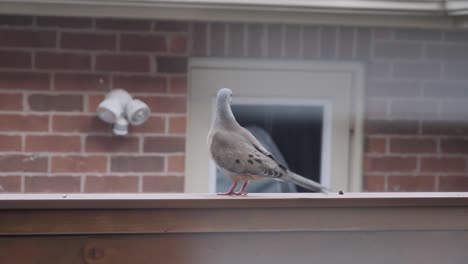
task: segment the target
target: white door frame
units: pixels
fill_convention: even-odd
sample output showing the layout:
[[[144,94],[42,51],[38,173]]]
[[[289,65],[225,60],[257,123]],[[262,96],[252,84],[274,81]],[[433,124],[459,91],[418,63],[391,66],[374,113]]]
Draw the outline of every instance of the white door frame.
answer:
[[[206,144],[206,137],[210,124],[206,123],[212,119],[214,97],[219,87],[199,87],[192,81],[192,73],[198,70],[259,70],[289,72],[334,73],[344,75],[349,81],[349,92],[346,99],[350,101],[349,108],[344,110],[341,114],[349,115],[349,131],[353,131],[348,135],[347,144],[349,145],[347,158],[345,172],[338,175],[333,175],[333,182],[327,175],[327,170],[336,162],[331,154],[328,163],[326,158],[327,152],[321,161],[326,167],[321,169],[322,175],[322,183],[331,187],[335,192],[337,188],[344,191],[362,191],[362,185],[363,125],[363,88],[364,72],[363,67],[360,63],[348,62],[293,61],[277,60],[225,59],[200,58],[192,58],[189,63],[189,77],[187,142],[185,192],[213,192],[214,181],[210,175],[214,173]],[[306,103],[321,100],[314,98],[282,98],[273,94],[267,96],[256,94],[257,98],[239,96],[237,101],[234,93],[234,102],[257,102],[264,99],[267,103],[271,102],[294,103],[302,101]],[[324,122],[327,116],[324,110]],[[209,114],[209,120],[205,116]]]

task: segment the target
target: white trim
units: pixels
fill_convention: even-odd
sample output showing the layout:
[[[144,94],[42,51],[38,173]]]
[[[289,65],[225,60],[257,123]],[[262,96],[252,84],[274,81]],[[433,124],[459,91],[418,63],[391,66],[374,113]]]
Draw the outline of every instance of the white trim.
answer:
[[[112,17],[158,19],[247,22],[286,23],[311,24],[360,25],[439,28],[452,28],[459,25],[451,15],[462,15],[466,13],[466,2],[450,0],[446,3],[442,0],[415,0],[411,1],[385,0],[293,0],[284,1],[274,0],[203,0],[199,1],[191,0],[164,1],[158,0],[29,0],[0,0],[0,13],[9,14],[47,15],[101,17]]]
[[[338,129],[332,131],[341,131],[346,134],[352,126],[354,132],[346,143],[347,148],[350,152],[346,155],[353,159],[345,161],[349,167],[345,166],[344,172],[339,174],[338,178],[333,177],[333,182],[329,185],[334,188],[342,188],[346,191],[362,191],[362,165],[363,133],[362,124],[363,116],[364,72],[362,64],[354,62],[319,62],[284,60],[273,60],[231,59],[193,58],[189,61],[189,85],[187,143],[187,150],[185,188],[186,192],[206,192],[212,189],[209,185],[209,171],[205,169],[197,171],[190,168],[198,168],[200,164],[204,164],[205,160],[200,155],[201,148],[199,144],[201,134],[207,133],[206,128],[201,127],[194,114],[210,116],[210,110],[202,110],[201,106],[192,105],[195,100],[200,105],[206,96],[207,92],[201,93],[205,97],[200,97],[199,92],[194,93],[195,88],[191,76],[193,70],[210,69],[208,70],[224,69],[241,70],[246,71],[251,70],[287,72],[300,72],[309,71],[316,74],[321,73],[348,75],[351,90],[347,91],[352,99],[349,103],[349,109],[341,108],[339,114],[346,114],[353,113],[346,122],[352,123],[350,127],[345,126],[348,123],[341,122]],[[271,90],[276,94],[271,96],[279,96],[280,92],[275,90]],[[252,91],[253,96],[263,96]],[[196,143],[192,137],[199,138]],[[340,141],[337,146],[346,142]],[[207,159],[206,163],[208,167],[209,162]],[[210,96],[214,96],[210,90]],[[337,120],[342,117],[336,116]],[[331,150],[336,147],[330,146]]]

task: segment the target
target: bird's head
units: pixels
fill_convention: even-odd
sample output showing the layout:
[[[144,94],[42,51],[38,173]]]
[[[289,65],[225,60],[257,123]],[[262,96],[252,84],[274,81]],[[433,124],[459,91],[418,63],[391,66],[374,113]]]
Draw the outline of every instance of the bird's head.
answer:
[[[217,94],[217,102],[223,104],[228,103],[226,104],[230,104],[232,101],[232,90],[228,88],[223,88],[219,90]]]

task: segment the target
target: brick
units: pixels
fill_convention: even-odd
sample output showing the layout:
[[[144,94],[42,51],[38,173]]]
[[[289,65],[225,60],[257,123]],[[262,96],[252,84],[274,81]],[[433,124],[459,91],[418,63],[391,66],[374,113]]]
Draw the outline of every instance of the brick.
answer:
[[[85,184],[84,191],[88,193],[115,193],[134,192],[138,192],[139,178],[132,176],[104,176],[100,177],[96,176],[87,176],[85,179]]]
[[[120,41],[120,49],[123,51],[127,51],[150,52],[167,52],[167,42],[166,37],[161,35],[133,34],[122,34]]]
[[[96,56],[96,69],[99,70],[106,71],[129,72],[149,72],[150,62],[148,56],[144,55],[113,55],[104,54]]]
[[[186,94],[187,92],[187,77],[185,76],[173,76],[169,77],[169,92],[173,94]]]
[[[109,80],[109,76],[105,74],[83,73],[55,73],[54,78],[55,85],[55,90],[62,91],[103,91],[107,92],[110,84]]]
[[[23,96],[24,95],[20,94],[0,93],[0,111],[10,111],[21,110],[23,109],[23,105],[22,100]]]
[[[0,46],[3,47],[26,48],[26,47],[37,48],[51,48],[56,47],[56,32],[52,31],[42,31],[23,29],[0,29]]]
[[[212,23],[210,26],[210,37],[209,41],[210,41],[209,45],[210,49],[209,55],[214,56],[221,57],[225,55],[226,37],[226,25],[223,23]]]
[[[391,41],[387,41],[383,42],[377,40],[374,45],[374,56],[377,58],[382,58],[393,59],[397,58],[410,59],[416,59],[422,57],[422,45],[417,43],[411,43]]]
[[[387,148],[386,146],[387,142],[386,138],[378,137],[368,137],[366,141],[366,152],[371,153],[385,153]]]
[[[88,97],[88,107],[87,111],[90,112],[95,113],[97,110],[99,104],[104,100],[105,96],[104,94],[99,94],[93,95],[95,94],[89,94]]]
[[[162,21],[155,21],[154,25],[154,29],[155,31],[164,32],[188,32],[188,24],[187,22],[179,21],[166,21],[160,20]]]
[[[43,135],[39,136],[33,135],[29,135],[26,137],[25,150],[29,152],[80,152],[81,148],[80,137],[78,136],[69,136],[47,135]]]
[[[394,153],[411,154],[434,153],[436,152],[436,141],[433,139],[429,139],[407,138],[391,138],[390,141],[390,152]]]
[[[116,34],[94,33],[89,33],[67,32],[63,32],[61,35],[61,43],[60,41],[61,48],[66,49],[91,50],[104,50],[111,51],[116,50]]]
[[[264,26],[261,24],[248,24],[247,27],[248,42],[247,43],[247,56],[252,58],[253,57],[262,57],[262,51],[264,50],[265,44],[265,35]]]
[[[445,63],[443,75],[444,78],[448,80],[467,80],[468,78],[468,63],[462,62],[447,62],[449,63]],[[466,86],[466,81],[465,83],[465,88]]]
[[[393,97],[405,97],[403,98],[412,97],[417,97],[420,93],[420,84],[416,81],[394,81],[387,80],[383,81],[368,81],[367,86],[367,96],[386,97],[388,96]]]
[[[442,38],[442,33],[440,30],[430,29],[426,29],[404,28],[396,28],[394,33],[396,41],[397,40],[406,40],[423,41],[428,40],[426,41],[431,41],[441,40]]]
[[[37,25],[41,27],[48,27],[67,28],[80,29],[91,28],[92,26],[92,18],[76,17],[64,17],[48,16],[46,17],[38,17],[37,20]]]
[[[338,46],[337,39],[337,29],[339,29],[335,26],[323,26],[321,27],[320,36],[320,52],[319,54],[321,59],[336,59],[337,57],[336,50],[337,44]]]
[[[52,157],[51,169],[53,173],[70,173],[93,172],[106,172],[107,168],[107,156],[86,156],[68,155],[66,156],[58,156]]]
[[[396,175],[388,177],[388,191],[395,191],[418,192],[424,192],[435,191],[435,176],[421,176],[423,175],[413,176]]]
[[[171,53],[182,54],[186,54],[188,50],[188,40],[186,35],[171,35],[169,41],[169,50]]]
[[[164,133],[166,125],[165,124],[165,118],[163,117],[155,116],[151,116],[146,122],[141,125],[137,126],[131,126],[130,128],[130,132],[131,134],[136,133]]]
[[[148,96],[144,98],[141,98],[148,104],[150,108],[153,113],[185,113],[187,104],[186,101],[186,97],[178,97],[158,96]]]
[[[100,133],[111,132],[111,125],[105,123],[98,118],[97,115],[87,116],[81,116],[59,115],[54,115],[52,119],[52,130],[55,132],[70,132],[91,133],[102,132]]]
[[[468,122],[465,120],[461,121],[443,120],[434,120],[428,121],[424,120],[422,123],[422,134],[427,135],[445,135],[464,136],[468,135]]]
[[[37,25],[41,27],[47,27],[68,28],[81,29],[86,28],[90,28],[93,26],[93,22],[91,18],[79,17],[63,17],[51,16],[47,16],[45,17],[37,17]]]
[[[15,69],[25,68],[23,69],[31,68],[32,64],[32,59],[31,54],[30,52],[20,51],[0,51],[0,68],[17,68]]]
[[[366,109],[365,113],[368,119],[379,119],[386,118],[387,116],[387,106],[388,102],[386,100],[372,99],[368,99],[365,105]]]
[[[166,77],[160,76],[152,76],[130,75],[115,75],[113,81],[114,87],[124,89],[131,93],[145,92],[152,93],[167,93],[167,82]]]
[[[422,157],[421,160],[421,172],[445,172],[462,173],[466,171],[466,159],[457,157],[440,157],[442,158],[434,157]]]
[[[176,155],[178,156],[169,156],[168,159],[168,172],[179,172],[183,173],[185,170],[185,156],[181,155]]]
[[[143,176],[143,192],[184,192],[184,177],[174,176]]]
[[[368,172],[414,172],[416,169],[417,162],[415,157],[365,157],[365,171]]]
[[[48,69],[71,70],[91,70],[91,56],[88,54],[83,54],[60,52],[61,53],[47,52],[37,52],[35,56],[35,67],[42,69]]]
[[[282,43],[283,35],[283,26],[278,24],[270,24],[268,25],[267,26],[267,57],[270,58],[278,58],[282,56],[283,42]]]
[[[2,152],[17,151],[21,151],[21,136],[15,135],[0,135],[0,151]]]
[[[304,26],[303,31],[303,57],[308,59],[313,58],[318,58],[319,52],[319,28],[316,26]]]
[[[9,114],[0,114],[0,131],[37,131],[35,132],[43,131],[47,131],[49,126],[48,116],[42,115],[31,115]]]
[[[149,153],[170,153],[185,152],[185,137],[176,137],[158,136],[155,137],[145,137],[143,147],[144,145],[144,152]]]
[[[424,95],[428,97],[453,98],[457,98],[464,97],[468,98],[468,83],[465,81],[432,81],[430,82],[425,82],[424,87]]]
[[[51,81],[50,73],[25,72],[0,72],[0,89],[25,90],[49,90]]]
[[[353,55],[354,45],[355,32],[354,28],[350,27],[339,27],[338,36],[338,58],[344,60],[348,60],[352,59]]]
[[[445,120],[468,120],[468,100],[466,101],[447,101],[442,103],[441,119]]]
[[[207,54],[207,50],[208,44],[207,46],[208,39],[207,35],[208,31],[208,27],[206,23],[194,23],[193,26],[192,41],[191,54],[195,56],[206,56]]]
[[[391,64],[387,62],[376,61],[372,61],[367,63],[367,72],[368,78],[369,80],[382,79],[388,79],[390,76],[390,69]]]
[[[451,42],[468,42],[468,36],[466,33],[466,31],[448,31],[444,32],[444,40]]]
[[[391,107],[390,116],[394,118],[411,119],[430,119],[437,115],[437,103],[433,101],[409,100],[396,100],[392,102]]]
[[[368,120],[365,125],[367,134],[373,134],[394,135],[412,135],[418,133],[418,122],[411,120]]]
[[[111,156],[111,171],[114,172],[162,172],[164,169],[164,158],[159,156]]]
[[[182,134],[186,132],[186,127],[187,121],[185,116],[181,116],[183,117],[170,117],[169,122],[169,133],[171,133]]]
[[[51,177],[45,176],[33,176],[29,177],[25,177],[25,192],[51,193],[75,193],[80,192],[80,180],[81,180],[79,176],[55,176]]]
[[[48,158],[44,156],[34,155],[2,155],[0,158],[0,167],[3,172],[47,172],[48,168]]]
[[[28,98],[28,103],[31,110],[36,111],[83,111],[83,95],[70,95],[66,94],[62,95],[42,94],[31,94]]]
[[[288,39],[285,43],[285,57],[290,58],[299,58],[300,56],[300,31],[301,29],[299,25],[286,25],[284,35],[285,33],[285,39]]]
[[[400,78],[420,80],[421,79],[438,79],[441,75],[441,65],[437,63],[412,62],[395,62],[393,67],[394,73],[394,77]]]
[[[369,175],[368,175],[364,177],[364,190],[370,192],[381,192],[385,191],[385,176]]]
[[[468,177],[464,176],[443,176],[439,177],[439,191],[459,191],[464,192],[468,191]]]
[[[133,137],[129,136],[125,137],[107,136],[87,136],[85,143],[85,152],[103,152],[107,153],[124,152],[138,152],[139,148],[139,137]]]
[[[19,176],[0,176],[0,193],[7,193],[20,192],[21,190],[21,177]],[[0,18],[1,20],[1,16]]]
[[[186,73],[188,70],[188,62],[187,58],[183,57],[163,57],[161,56],[156,58],[158,72],[163,73]]]
[[[245,49],[244,44],[244,38],[245,40],[244,34],[245,30],[244,29],[244,24],[234,23],[236,24],[228,24],[228,31],[227,52],[228,56],[235,57],[243,57]]]
[[[378,28],[374,28],[373,31],[374,38],[377,40],[392,40],[394,36],[394,28],[380,27]]]
[[[428,59],[449,60],[467,60],[468,58],[468,47],[459,45],[445,44],[446,43],[442,44],[427,44],[426,47],[426,56]]]
[[[102,29],[128,31],[149,31],[151,28],[151,21],[147,20],[127,19],[123,19],[105,18],[99,19],[100,18],[96,19],[96,28],[98,29]]]
[[[1,15],[0,16],[0,26],[31,26],[32,24],[33,18],[32,16],[24,15],[7,15],[3,14]]]
[[[441,151],[442,153],[455,154],[461,154],[468,155],[468,139],[460,138],[448,138],[446,139],[442,138],[441,141]]]
[[[363,60],[365,60],[369,59],[371,50],[371,30],[368,28],[358,28],[356,32],[356,58]]]

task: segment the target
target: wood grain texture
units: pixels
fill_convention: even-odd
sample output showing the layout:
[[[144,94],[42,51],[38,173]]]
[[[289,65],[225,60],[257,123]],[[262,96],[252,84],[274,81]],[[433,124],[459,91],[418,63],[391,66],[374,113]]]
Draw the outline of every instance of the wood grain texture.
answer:
[[[155,194],[129,193],[99,194],[59,194],[55,193],[47,194],[0,194],[0,209],[112,209],[173,208],[282,208],[286,207],[290,208],[345,207],[425,207],[468,206],[468,193],[446,192],[448,193],[346,193],[342,195],[334,193],[325,194],[315,193],[285,193],[267,194],[253,193],[245,197],[229,197],[212,194],[167,194],[163,193]]]
[[[205,234],[170,234],[148,235],[92,236],[84,236],[8,237],[0,237],[0,258],[4,263],[27,264],[31,263],[44,264],[68,263],[73,264],[119,264],[124,263],[147,264],[159,263],[170,264],[212,264],[216,263],[231,264],[245,263],[266,264],[282,264],[287,263],[302,264],[315,263],[328,264],[345,263],[354,264],[371,263],[392,264],[397,263],[428,264],[437,263],[464,264],[468,258],[468,231],[434,232],[293,232],[271,233],[227,233]]]
[[[360,230],[373,231],[396,230],[468,230],[468,207],[443,207],[373,208],[361,208],[262,208],[212,209],[135,209],[75,210],[0,210],[0,235],[57,234],[138,234],[161,233],[208,233],[231,232],[274,232],[297,231],[347,231]]]

